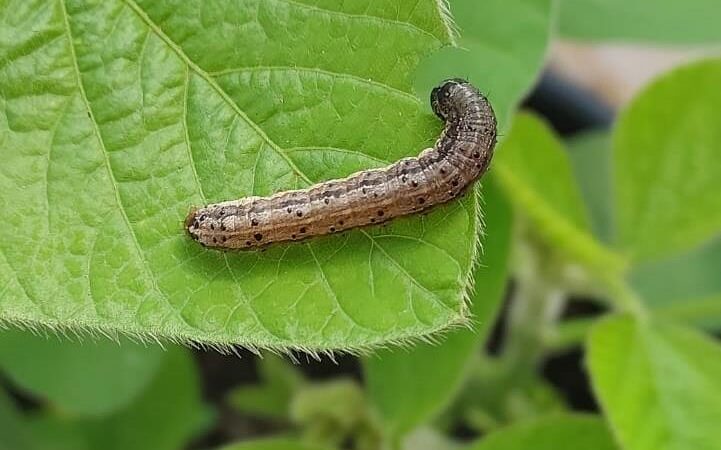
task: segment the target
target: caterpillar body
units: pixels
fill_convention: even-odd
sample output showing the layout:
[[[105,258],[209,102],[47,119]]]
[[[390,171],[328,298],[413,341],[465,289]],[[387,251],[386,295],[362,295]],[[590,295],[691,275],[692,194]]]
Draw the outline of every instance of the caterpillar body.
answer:
[[[311,237],[335,233],[349,229],[382,223],[398,217],[421,212],[457,198],[485,172],[491,160],[496,142],[497,127],[494,112],[486,97],[467,81],[460,79],[449,79],[432,90],[430,97],[432,109],[446,124],[433,148],[426,149],[417,157],[402,159],[384,168],[362,171],[342,179],[323,182],[305,189],[281,192],[268,197],[250,197],[208,205],[191,211],[184,223],[191,238],[208,247],[224,249],[253,249],[277,242],[302,240]]]

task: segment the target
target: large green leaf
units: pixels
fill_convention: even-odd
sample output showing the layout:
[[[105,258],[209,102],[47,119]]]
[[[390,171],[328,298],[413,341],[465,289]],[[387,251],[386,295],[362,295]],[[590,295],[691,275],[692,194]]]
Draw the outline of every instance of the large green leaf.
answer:
[[[712,42],[721,42],[721,29],[718,25],[721,17],[721,4],[716,0],[686,0],[681,2],[676,0],[561,0],[560,5],[560,30],[564,37],[586,40],[601,41],[639,41],[684,44]]]
[[[655,82],[636,98],[620,118],[614,137],[614,165],[619,244],[638,261],[655,260],[696,246],[721,232],[721,146],[721,129],[718,125],[718,118],[721,114],[721,92],[718,88],[718,81],[721,77],[721,59],[713,59],[692,64],[674,71]]]
[[[389,350],[381,351],[364,361],[365,373],[371,398],[377,407],[390,434],[399,436],[424,422],[446,405],[457,391],[467,371],[468,364],[479,348],[494,322],[494,318],[503,299],[507,278],[507,261],[510,244],[511,218],[509,208],[493,183],[486,183],[484,208],[486,228],[481,263],[475,272],[474,292],[471,309],[475,324],[472,330],[458,330],[443,338],[439,344],[420,344],[409,349]]]
[[[606,249],[591,235],[586,210],[567,155],[560,143],[549,127],[534,116],[523,113],[517,116],[509,134],[498,149],[495,164],[492,170],[509,198],[530,220],[535,230],[554,248],[561,249],[572,258],[603,274],[619,272],[625,264],[619,257]]]
[[[718,426],[721,412],[721,348],[718,343],[688,328],[672,325],[636,321],[628,317],[614,317],[598,324],[590,334],[588,361],[594,389],[617,437],[627,450],[650,450],[721,449]]]
[[[490,434],[468,448],[468,450],[525,450],[529,449],[540,450],[611,450],[618,449],[612,437],[603,421],[596,417],[580,415],[558,415],[517,423]]]
[[[439,79],[462,76],[474,82],[488,95],[498,118],[499,128],[503,134],[510,125],[511,118],[517,104],[537,79],[544,62],[554,15],[553,0],[449,0],[450,5],[460,36],[457,47],[447,47],[436,53],[422,63],[419,71],[417,84],[420,92],[427,92]]]
[[[425,102],[413,96],[410,75],[422,57],[452,42],[440,2],[409,0],[387,3],[371,1],[187,0],[10,0],[0,3],[0,151],[0,207],[3,211],[4,237],[0,242],[0,319],[14,323],[115,331],[175,339],[279,348],[352,349],[421,336],[465,320],[463,300],[474,257],[479,228],[474,196],[441,208],[427,216],[400,220],[391,225],[255,252],[220,252],[203,249],[184,235],[182,220],[192,205],[303,186],[415,154],[433,142],[441,127]],[[509,74],[499,69],[494,76],[505,79]]]
[[[154,376],[165,355],[159,347],[148,348],[124,340],[117,343],[105,340],[94,342],[61,341],[57,338],[45,338],[14,330],[0,331],[0,372],[7,376],[19,387],[38,397],[42,401],[48,401],[56,408],[72,414],[103,415],[121,408],[132,401]]]

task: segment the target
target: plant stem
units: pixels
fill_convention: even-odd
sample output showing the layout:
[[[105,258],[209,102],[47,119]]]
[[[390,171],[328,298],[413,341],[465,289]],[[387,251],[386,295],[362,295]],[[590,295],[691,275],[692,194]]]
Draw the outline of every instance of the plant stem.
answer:
[[[549,330],[544,339],[544,345],[546,349],[551,352],[559,352],[580,344],[584,341],[592,325],[596,323],[596,317],[589,318],[580,318],[559,322],[553,330]]]
[[[625,279],[615,274],[607,275],[603,273],[600,279],[606,288],[609,301],[617,312],[628,313],[640,320],[646,320],[649,315],[643,303],[634,290],[630,286]]]
[[[516,290],[512,300],[506,336],[506,344],[503,358],[510,376],[525,378],[534,376],[536,367],[545,349],[545,336],[549,327],[556,322],[565,302],[565,296],[555,276],[548,272],[549,267],[545,264],[542,256],[531,246],[520,244],[516,250]]]

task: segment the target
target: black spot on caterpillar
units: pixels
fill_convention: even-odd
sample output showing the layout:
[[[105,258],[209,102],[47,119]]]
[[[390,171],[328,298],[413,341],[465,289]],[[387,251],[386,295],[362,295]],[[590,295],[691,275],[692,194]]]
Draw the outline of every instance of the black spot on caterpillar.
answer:
[[[268,197],[249,197],[210,205],[191,211],[185,222],[187,231],[193,239],[208,247],[223,248],[258,248],[271,243],[297,240],[385,222],[394,218],[424,211],[457,198],[485,172],[490,162],[496,142],[496,119],[489,101],[474,87],[463,79],[449,79],[432,90],[430,97],[433,112],[445,122],[445,127],[433,148],[426,149],[417,157],[403,159],[384,168],[358,172],[344,179],[323,182],[302,190],[281,192]]]

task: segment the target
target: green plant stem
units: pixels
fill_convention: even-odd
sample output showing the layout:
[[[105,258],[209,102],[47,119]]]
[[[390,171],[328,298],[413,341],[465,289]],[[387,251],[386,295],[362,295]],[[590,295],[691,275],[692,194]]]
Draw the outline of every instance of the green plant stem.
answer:
[[[554,352],[560,352],[572,347],[579,345],[584,342],[590,329],[597,320],[594,316],[593,318],[582,318],[563,321],[559,322],[554,329],[548,331],[544,338],[544,346],[547,351]]]
[[[515,295],[511,310],[504,357],[508,365],[509,375],[520,379],[528,376],[532,377],[545,349],[544,333],[556,322],[565,301],[563,292],[540,278],[540,279],[520,281]]]
[[[543,256],[534,246],[525,244],[523,242],[517,246],[515,258],[517,268],[516,273],[516,289],[512,300],[503,358],[508,375],[518,379],[532,379],[537,365],[544,351],[544,336],[549,328],[556,322],[565,301],[565,294],[556,281],[557,277],[553,275],[554,270],[547,265]]]
[[[624,278],[613,274],[609,276],[601,276],[600,278],[607,290],[609,300],[616,311],[630,314],[641,320],[645,320],[648,315],[646,308],[634,290],[630,286]]]

